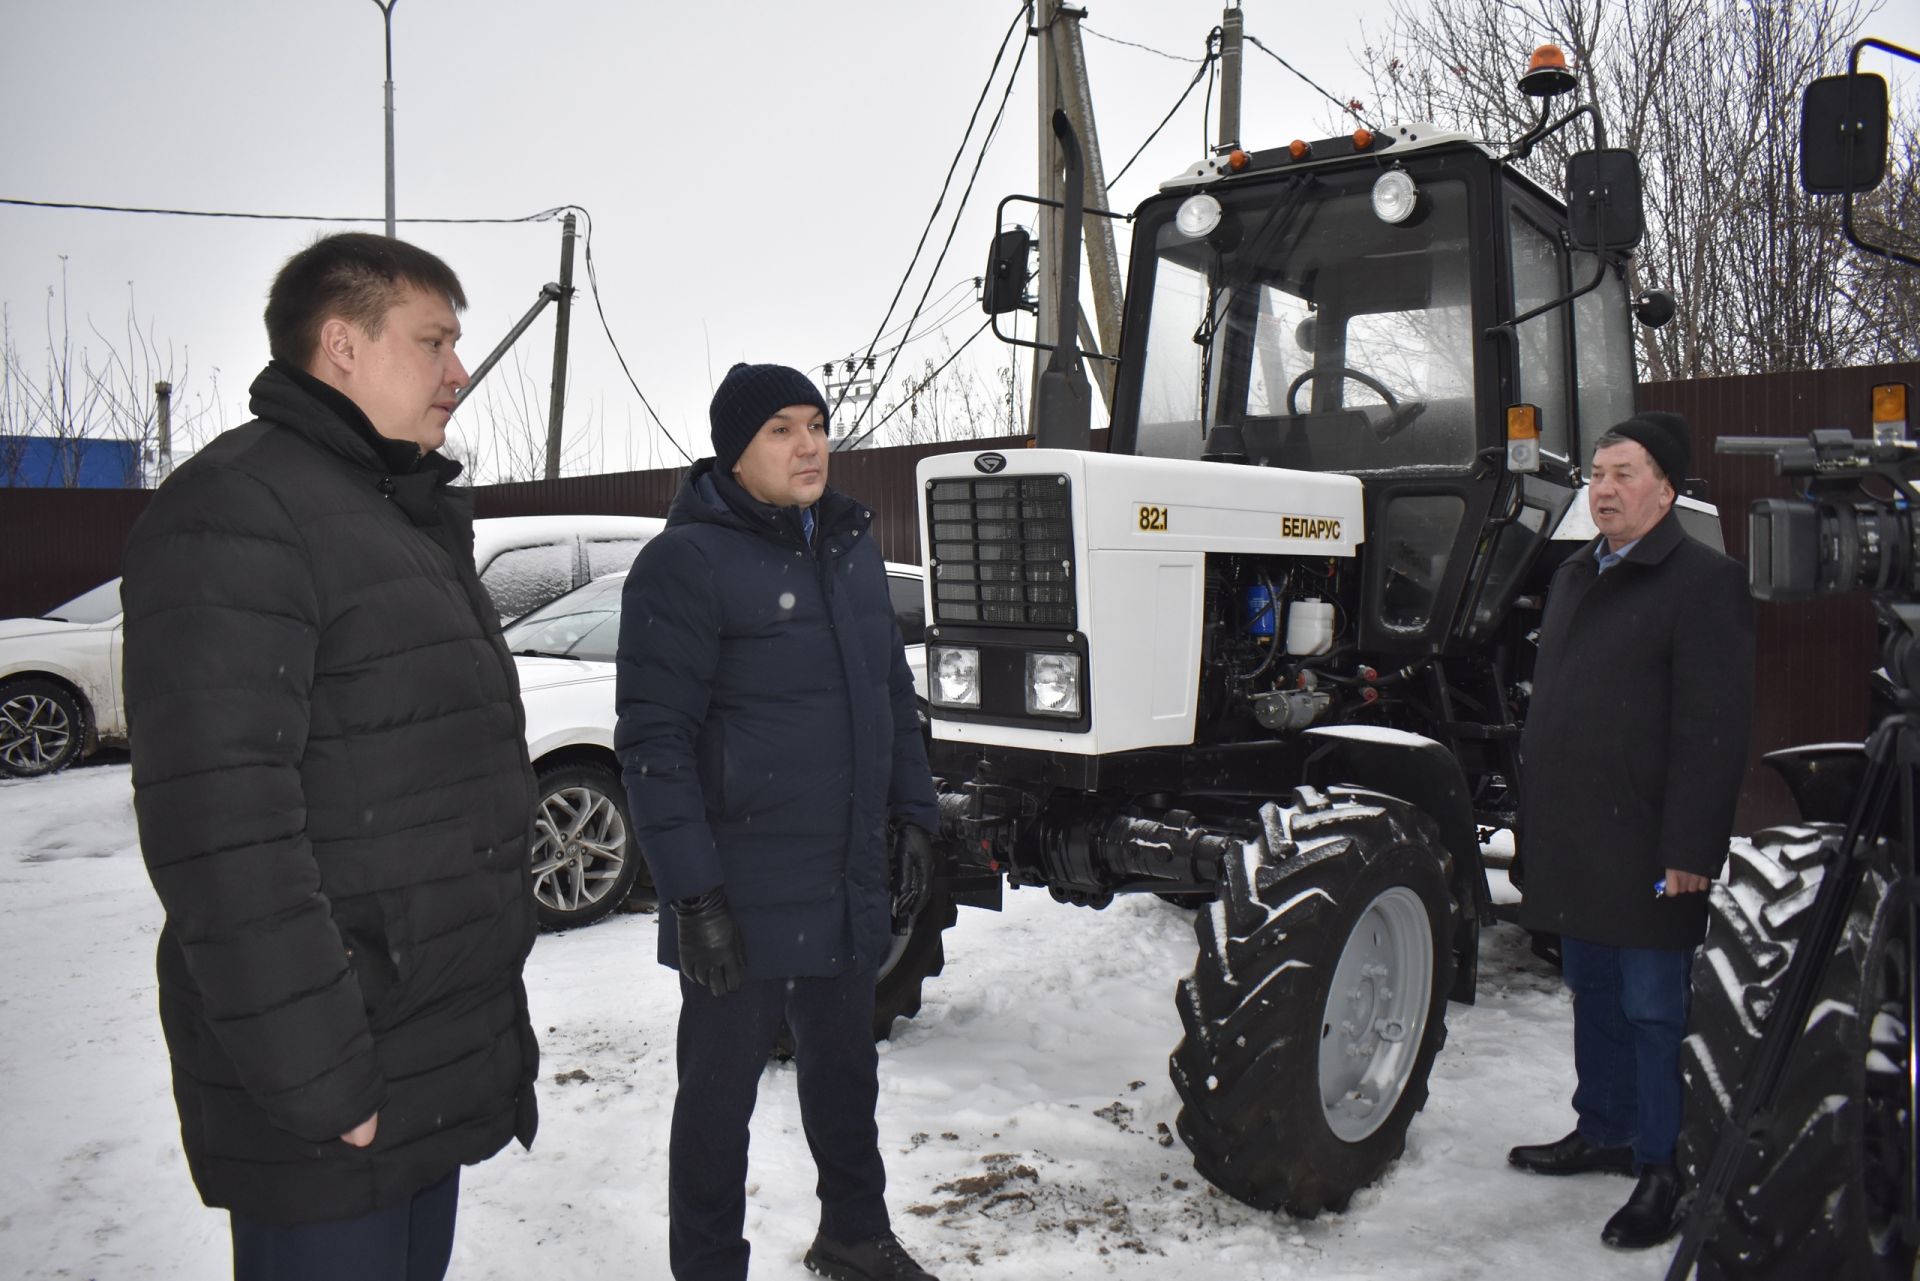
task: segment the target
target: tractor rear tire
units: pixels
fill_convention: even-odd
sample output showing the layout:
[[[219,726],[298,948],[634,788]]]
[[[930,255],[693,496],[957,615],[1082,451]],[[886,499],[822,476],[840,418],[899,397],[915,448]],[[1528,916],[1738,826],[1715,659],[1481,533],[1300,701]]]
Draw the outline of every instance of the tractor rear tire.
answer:
[[[1892,891],[1890,847],[1882,843],[1869,856],[1839,940],[1757,1141],[1742,1155],[1717,1232],[1705,1245],[1699,1266],[1702,1278],[1842,1276],[1862,1279],[1912,1276],[1914,1253],[1897,1240],[1898,1203],[1908,1161],[1906,993],[1910,975],[1906,895]],[[1766,830],[1734,846],[1729,881],[1712,889],[1708,937],[1694,976],[1693,1028],[1681,1052],[1686,1111],[1677,1157],[1690,1186],[1704,1175],[1771,1014],[1789,961],[1809,927],[1814,896],[1840,840],[1837,826],[1819,824]]]
[[[1194,973],[1178,985],[1178,1004],[1185,1035],[1170,1061],[1170,1074],[1184,1105],[1176,1123],[1200,1174],[1221,1190],[1259,1209],[1283,1209],[1303,1217],[1344,1209],[1353,1193],[1377,1180],[1404,1151],[1407,1128],[1428,1097],[1428,1074],[1446,1035],[1445,1008],[1456,968],[1451,946],[1461,907],[1451,895],[1452,862],[1430,818],[1402,801],[1346,788],[1323,795],[1302,788],[1291,805],[1264,807],[1265,836],[1227,862],[1218,900],[1195,920],[1198,954]]]

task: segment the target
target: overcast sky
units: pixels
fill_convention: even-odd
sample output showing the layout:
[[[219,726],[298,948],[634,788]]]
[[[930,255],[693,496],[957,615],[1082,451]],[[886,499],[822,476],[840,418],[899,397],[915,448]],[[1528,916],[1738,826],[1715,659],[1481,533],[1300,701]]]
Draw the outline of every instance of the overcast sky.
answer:
[[[591,212],[602,304],[640,387],[690,454],[708,453],[705,409],[714,381],[739,359],[812,366],[866,347],[899,281],[1016,5],[1012,0],[859,0],[662,4],[621,0],[399,0],[393,14],[400,234],[445,256],[470,294],[461,354],[476,364],[558,273],[559,223],[460,227],[406,223],[410,217],[515,217],[570,203]],[[379,217],[383,210],[382,18],[373,0],[0,0],[0,196],[119,205]],[[98,353],[87,323],[121,335],[130,306],[173,353],[188,408],[218,391],[227,426],[245,421],[245,389],[267,357],[259,319],[269,278],[288,255],[333,225],[179,218],[0,206],[0,300],[31,370],[44,366],[49,294],[65,278],[72,330]],[[1100,143],[1112,174],[1173,104],[1196,67],[1113,42],[1120,39],[1197,60],[1224,6],[1216,0],[1092,0],[1084,26]],[[950,254],[932,284],[946,328],[907,350],[903,371],[972,333],[981,313],[962,304],[983,264],[997,200],[1035,187],[1034,55],[1031,48]],[[568,427],[581,433],[568,470],[616,470],[677,462],[618,371],[578,262]],[[1391,19],[1387,0],[1320,5],[1249,0],[1245,27],[1337,96],[1366,95],[1358,60]],[[1333,107],[1264,53],[1247,48],[1243,136],[1256,147],[1326,134]],[[1129,208],[1204,153],[1198,91],[1113,192],[1114,207]],[[544,415],[552,344],[551,310],[518,346],[536,417]],[[1870,29],[1913,43],[1920,4],[1897,0]],[[917,297],[952,210],[952,196],[906,299]],[[1008,359],[987,336],[973,347],[984,365]],[[510,363],[493,376],[497,395],[521,381]]]

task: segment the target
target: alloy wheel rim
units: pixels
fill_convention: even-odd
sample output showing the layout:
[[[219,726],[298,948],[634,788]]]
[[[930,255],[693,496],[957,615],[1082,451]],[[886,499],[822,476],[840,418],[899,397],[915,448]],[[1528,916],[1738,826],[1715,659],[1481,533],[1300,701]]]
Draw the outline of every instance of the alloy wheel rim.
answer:
[[[597,906],[611,893],[622,875],[628,856],[628,832],[617,807],[607,795],[588,786],[559,788],[543,799],[536,817],[532,866],[536,898],[548,910],[570,913]]]
[[[54,698],[29,693],[17,695],[0,704],[0,761],[12,769],[27,773],[45,771],[67,751],[72,739],[71,721],[64,707]]]

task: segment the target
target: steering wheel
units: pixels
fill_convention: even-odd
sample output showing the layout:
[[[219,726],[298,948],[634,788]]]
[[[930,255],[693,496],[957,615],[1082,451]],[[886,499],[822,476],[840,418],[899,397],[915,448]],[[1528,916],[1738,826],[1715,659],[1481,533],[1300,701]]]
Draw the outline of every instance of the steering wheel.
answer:
[[[1373,391],[1381,397],[1388,411],[1387,418],[1372,427],[1377,439],[1384,442],[1412,423],[1427,407],[1424,401],[1408,401],[1404,406],[1386,385],[1365,372],[1344,365],[1307,369],[1292,380],[1287,389],[1286,402],[1289,415],[1297,417],[1301,413],[1296,404],[1298,392],[1304,384],[1324,373],[1355,381]]]

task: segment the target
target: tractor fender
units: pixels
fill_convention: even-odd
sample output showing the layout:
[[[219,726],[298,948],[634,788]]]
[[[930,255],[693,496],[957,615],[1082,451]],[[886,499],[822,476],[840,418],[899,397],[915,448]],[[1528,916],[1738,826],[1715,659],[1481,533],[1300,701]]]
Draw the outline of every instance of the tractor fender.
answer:
[[[1453,861],[1453,890],[1462,907],[1460,932],[1455,941],[1457,968],[1452,1000],[1472,1004],[1477,980],[1478,929],[1492,906],[1467,781],[1456,759],[1440,742],[1416,733],[1378,726],[1343,725],[1308,728],[1304,733],[1317,742],[1306,761],[1306,779],[1318,787],[1334,784],[1362,786],[1402,800],[1422,810],[1433,820]]]
[[[1804,821],[1845,824],[1851,817],[1854,799],[1865,780],[1868,761],[1864,742],[1837,742],[1794,746],[1767,752],[1762,759],[1777,772],[1789,789]]]

